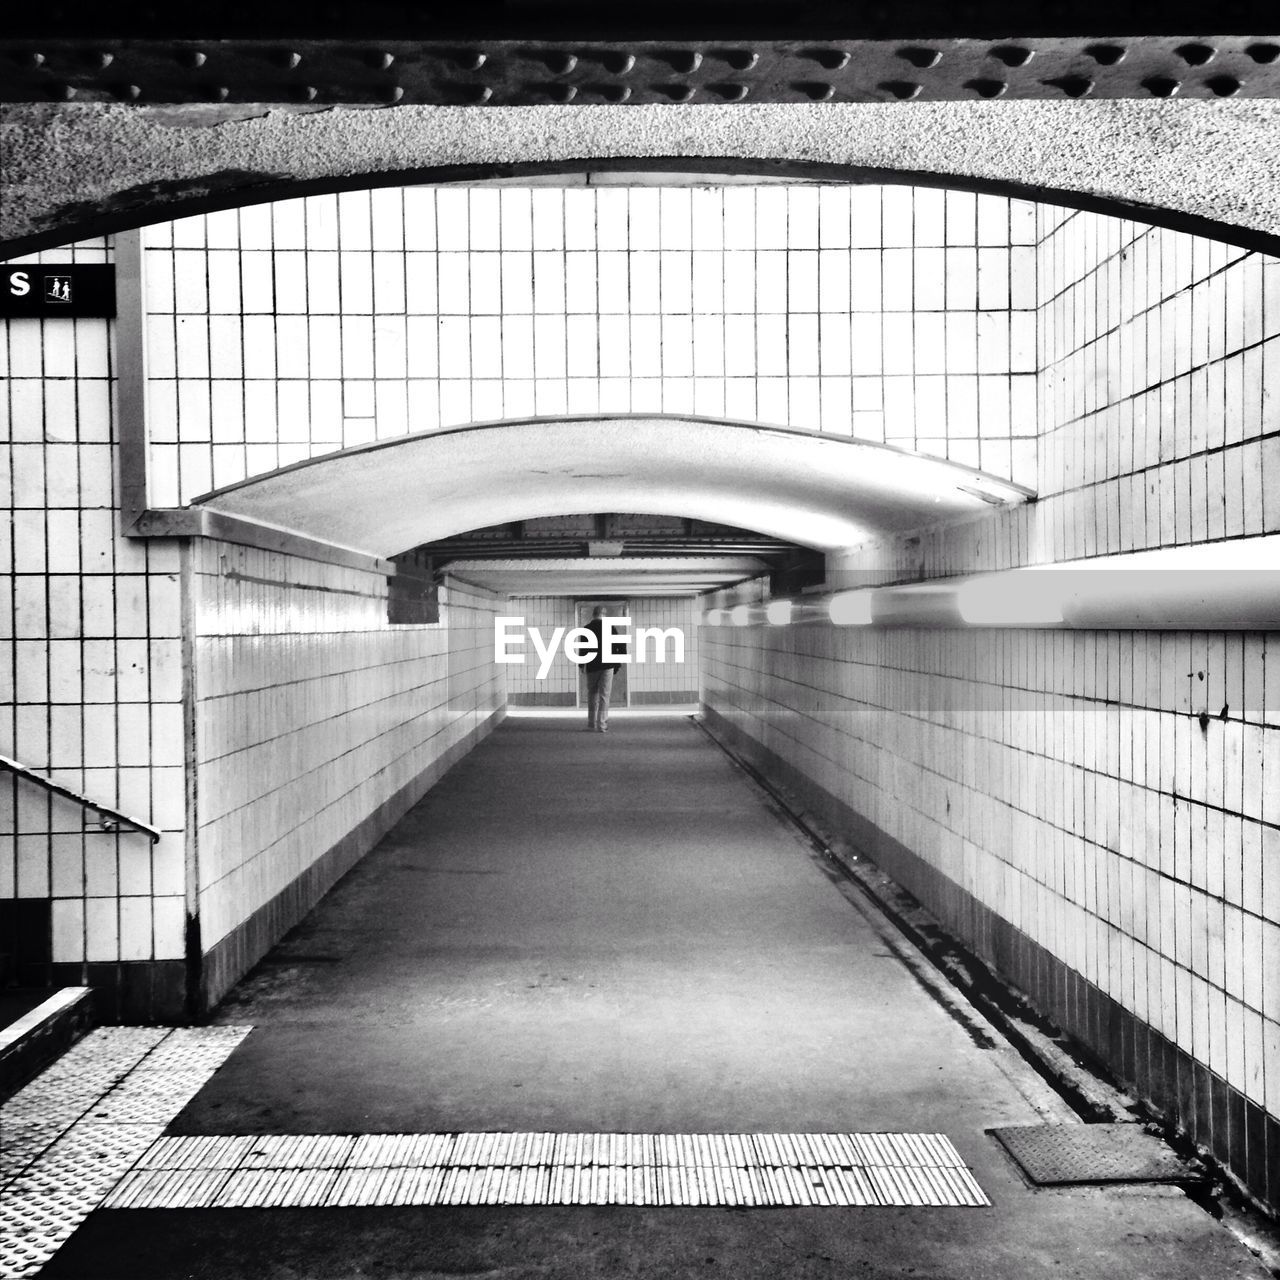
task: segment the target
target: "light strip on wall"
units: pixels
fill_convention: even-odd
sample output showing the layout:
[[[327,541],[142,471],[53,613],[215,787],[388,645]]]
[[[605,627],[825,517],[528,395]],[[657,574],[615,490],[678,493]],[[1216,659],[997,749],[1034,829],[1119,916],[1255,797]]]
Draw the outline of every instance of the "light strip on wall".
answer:
[[[918,583],[841,591],[808,601],[775,600],[762,608],[746,604],[707,612],[706,625],[748,626],[764,619],[775,626],[808,621],[822,614],[839,626],[938,627],[975,626],[1150,630],[1280,630],[1280,534],[1132,553]]]
[[[962,620],[969,625],[1022,627],[1031,626],[1061,626],[1064,620],[1062,583],[1051,580],[1051,575],[1037,575],[1027,580],[1019,580],[1016,572],[970,579],[959,586],[956,593],[956,602]]]
[[[831,597],[827,606],[830,620],[837,625],[870,625],[872,621],[872,600],[873,592],[869,590],[858,590],[839,593]]]
[[[956,606],[964,623],[982,626],[1050,626],[1107,629],[1268,630],[1280,629],[1280,534],[1027,567],[960,580],[954,584]]]

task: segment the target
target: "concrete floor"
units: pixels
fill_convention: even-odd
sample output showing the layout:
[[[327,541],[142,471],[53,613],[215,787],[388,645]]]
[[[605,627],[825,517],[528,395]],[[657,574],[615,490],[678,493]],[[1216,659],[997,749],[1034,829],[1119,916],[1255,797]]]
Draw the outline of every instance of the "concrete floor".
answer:
[[[525,716],[508,722],[442,781],[225,1002],[218,1020],[257,1028],[172,1126],[181,1133],[395,1132],[448,1130],[809,1131],[938,1131],[950,1136],[992,1201],[992,1208],[713,1209],[600,1207],[97,1211],[43,1273],[49,1277],[431,1277],[460,1274],[511,1277],[1009,1277],[1260,1277],[1268,1274],[1207,1213],[1170,1187],[1030,1189],[985,1129],[1073,1117],[986,1023],[964,1004],[848,884],[841,884],[730,761],[687,719],[618,716],[608,736],[586,734],[571,720]]]

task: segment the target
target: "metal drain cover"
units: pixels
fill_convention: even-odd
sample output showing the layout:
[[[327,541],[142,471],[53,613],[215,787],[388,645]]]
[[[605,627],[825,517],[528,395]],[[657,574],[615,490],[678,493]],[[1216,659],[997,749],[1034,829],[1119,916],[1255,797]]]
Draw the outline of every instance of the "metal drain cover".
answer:
[[[1002,1144],[1030,1181],[1037,1185],[1056,1185],[1146,1182],[1203,1182],[1204,1173],[1180,1157],[1159,1138],[1133,1123],[1096,1124],[1037,1125],[999,1128],[988,1131]]]

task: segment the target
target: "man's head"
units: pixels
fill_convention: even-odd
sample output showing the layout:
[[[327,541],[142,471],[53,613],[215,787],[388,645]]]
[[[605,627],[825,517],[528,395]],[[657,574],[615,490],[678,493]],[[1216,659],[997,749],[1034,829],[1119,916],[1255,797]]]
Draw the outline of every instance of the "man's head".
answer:
[[[608,611],[606,606],[597,604],[593,609],[593,619],[599,619],[608,616]]]

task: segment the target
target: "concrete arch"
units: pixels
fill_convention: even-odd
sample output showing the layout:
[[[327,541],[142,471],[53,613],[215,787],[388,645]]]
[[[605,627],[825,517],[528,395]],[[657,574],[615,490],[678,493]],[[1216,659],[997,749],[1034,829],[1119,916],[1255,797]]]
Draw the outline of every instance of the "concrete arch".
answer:
[[[487,525],[547,515],[622,510],[685,516],[750,527],[824,552],[857,544],[867,538],[1030,498],[1026,489],[956,464],[854,439],[726,421],[670,416],[618,416],[506,421],[421,433],[329,454],[241,482],[197,499],[197,506],[298,532],[323,541],[388,556],[426,542]]]
[[[11,255],[199,212],[319,192],[412,182],[454,182],[595,171],[688,171],[864,182],[902,182],[951,186],[1073,206],[1178,228],[1280,256],[1280,102],[1255,99],[1225,102],[1115,100],[661,106],[435,107],[305,110],[286,107],[134,107],[99,104],[17,104],[2,110],[0,134],[6,157],[6,196],[0,216],[0,252]]]

